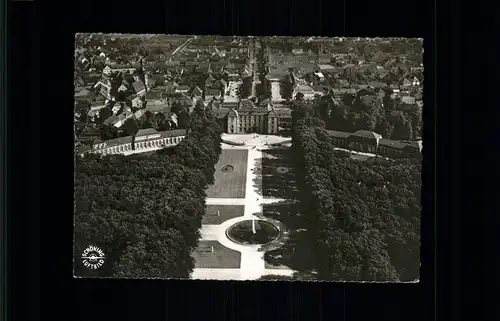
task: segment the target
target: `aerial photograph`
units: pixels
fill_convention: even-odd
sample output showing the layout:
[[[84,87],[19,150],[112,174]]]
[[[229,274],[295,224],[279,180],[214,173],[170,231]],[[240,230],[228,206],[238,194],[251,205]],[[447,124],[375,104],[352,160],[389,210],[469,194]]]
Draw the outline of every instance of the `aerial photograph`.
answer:
[[[422,130],[423,92],[423,38],[378,38],[245,36],[77,33],[75,37],[74,66],[74,230],[73,275],[77,278],[141,278],[215,280],[368,282],[418,282],[420,275]]]

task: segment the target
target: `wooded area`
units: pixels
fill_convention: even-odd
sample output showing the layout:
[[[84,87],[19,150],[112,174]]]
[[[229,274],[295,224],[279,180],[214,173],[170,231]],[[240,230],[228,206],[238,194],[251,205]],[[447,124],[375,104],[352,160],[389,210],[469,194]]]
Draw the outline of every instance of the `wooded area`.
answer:
[[[419,140],[422,136],[422,109],[416,105],[406,105],[397,100],[390,98],[388,94],[382,98],[365,91],[361,91],[354,95],[346,95],[339,104],[333,98],[333,94],[330,92],[323,96],[312,101],[307,101],[295,98],[291,103],[294,105],[307,106],[312,111],[312,115],[324,122],[324,125],[327,129],[353,133],[359,130],[370,130],[382,135],[383,138],[395,140]]]
[[[321,101],[309,105],[299,102],[295,103],[293,114],[292,151],[296,169],[300,197],[301,215],[307,223],[310,239],[315,241],[316,272],[319,280],[379,281],[410,281],[419,278],[420,256],[420,210],[421,166],[420,161],[413,159],[389,160],[374,157],[365,161],[357,161],[350,158],[349,153],[335,151],[325,128],[325,123],[315,116],[322,113],[324,106]]]
[[[174,147],[162,150],[151,155],[134,155],[130,156],[112,155],[102,157],[94,154],[81,158],[77,157],[75,167],[75,238],[74,242],[75,276],[116,277],[154,277],[187,278],[194,267],[191,253],[196,247],[200,237],[199,230],[205,210],[205,188],[213,183],[215,166],[221,152],[221,129],[212,115],[197,107],[191,116],[189,133],[186,138]],[[94,270],[84,268],[81,264],[81,254],[88,245],[99,246],[106,254],[105,263],[100,269]]]

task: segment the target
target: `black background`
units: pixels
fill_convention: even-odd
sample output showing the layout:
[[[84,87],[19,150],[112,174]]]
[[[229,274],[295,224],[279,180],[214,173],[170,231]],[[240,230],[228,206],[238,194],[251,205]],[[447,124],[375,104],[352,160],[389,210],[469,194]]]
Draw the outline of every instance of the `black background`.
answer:
[[[499,210],[487,208],[486,200],[494,200],[498,187],[488,189],[488,180],[481,178],[479,169],[494,167],[495,151],[490,139],[498,139],[488,121],[495,121],[494,105],[476,99],[494,93],[496,84],[487,80],[484,73],[497,67],[492,9],[478,6],[467,8],[463,19],[459,2],[437,1],[437,48],[434,30],[434,2],[428,0],[388,1],[297,1],[156,1],[36,1],[9,3],[9,139],[8,143],[9,173],[9,284],[10,320],[32,320],[45,319],[71,321],[118,320],[377,320],[435,320],[435,280],[437,280],[437,320],[482,320],[485,296],[480,288],[485,280],[495,285],[494,251],[488,256],[491,272],[480,270],[488,251],[482,246],[488,235],[483,229],[481,217],[486,211],[491,228]],[[419,284],[345,284],[323,283],[244,282],[72,279],[73,155],[73,66],[74,36],[75,32],[158,33],[239,35],[424,37],[425,81],[423,200],[423,246],[421,279]],[[433,158],[437,158],[437,276],[434,278],[434,209]],[[460,224],[468,238],[459,239]],[[481,41],[490,42],[489,48],[482,47]],[[459,311],[461,307],[473,307],[471,311]],[[496,169],[491,169],[490,178],[495,177]],[[481,10],[484,18],[474,17]],[[461,280],[468,273],[471,281]],[[434,133],[437,137],[434,155]]]

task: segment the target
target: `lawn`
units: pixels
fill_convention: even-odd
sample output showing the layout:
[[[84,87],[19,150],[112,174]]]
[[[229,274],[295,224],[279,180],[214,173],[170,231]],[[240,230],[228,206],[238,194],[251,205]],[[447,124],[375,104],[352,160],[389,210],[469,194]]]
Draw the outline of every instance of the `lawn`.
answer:
[[[204,217],[203,216],[202,224],[207,225],[217,225],[222,223],[232,218],[239,217],[244,215],[244,205],[207,205]],[[216,215],[219,214],[219,216]]]
[[[198,247],[192,254],[192,256],[195,260],[195,268],[240,268],[241,257],[241,253],[237,251],[224,247],[223,245],[216,241],[199,241]]]
[[[280,269],[289,268],[298,271],[310,271],[314,266],[315,259],[313,255],[312,244],[311,240],[307,238],[307,233],[304,231],[294,231],[290,233],[290,239],[280,248],[265,252],[264,257],[266,269]]]
[[[247,169],[248,150],[222,150],[222,152],[218,162],[216,165],[215,180],[214,184],[207,189],[207,197],[212,198],[245,198],[246,175]],[[228,165],[233,167],[233,171],[224,171],[223,168]]]
[[[300,205],[288,202],[279,202],[279,203],[263,205],[263,216],[277,220],[286,226],[289,232],[287,241],[281,248],[265,252],[265,268],[270,269],[290,268],[299,271],[307,271],[311,269],[314,260],[311,241],[308,237],[304,220],[301,216],[300,211]]]
[[[294,199],[297,191],[296,186],[296,178],[292,166],[290,156],[291,151],[287,148],[278,148],[276,149],[271,149],[263,151],[262,166],[262,190],[264,198],[273,198]]]

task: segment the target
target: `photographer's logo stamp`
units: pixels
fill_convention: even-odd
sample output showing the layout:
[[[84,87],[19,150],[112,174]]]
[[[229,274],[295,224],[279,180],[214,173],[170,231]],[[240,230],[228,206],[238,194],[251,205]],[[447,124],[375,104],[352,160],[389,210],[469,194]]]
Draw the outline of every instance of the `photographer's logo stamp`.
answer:
[[[105,257],[104,252],[99,248],[95,246],[91,245],[90,244],[84,251],[81,256],[83,265],[88,268],[93,269],[97,269],[101,267],[104,263]]]

